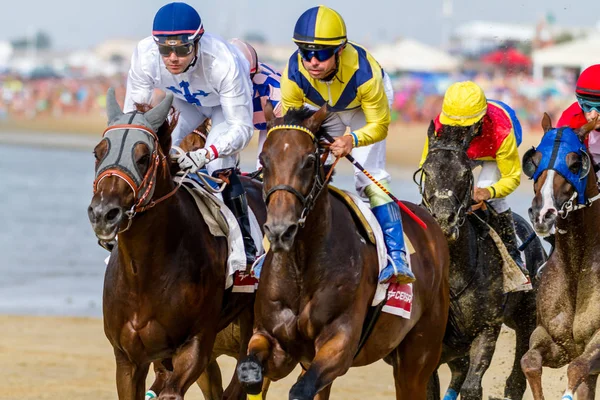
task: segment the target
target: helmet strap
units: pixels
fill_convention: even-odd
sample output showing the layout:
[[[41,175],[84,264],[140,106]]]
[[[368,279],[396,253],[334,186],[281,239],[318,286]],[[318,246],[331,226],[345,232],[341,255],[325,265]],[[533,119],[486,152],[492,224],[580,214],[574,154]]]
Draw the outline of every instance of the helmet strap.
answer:
[[[194,54],[195,54],[193,59],[187,67],[183,72],[184,73],[186,72],[196,64],[198,57],[198,53],[199,39],[196,39],[194,42]]]

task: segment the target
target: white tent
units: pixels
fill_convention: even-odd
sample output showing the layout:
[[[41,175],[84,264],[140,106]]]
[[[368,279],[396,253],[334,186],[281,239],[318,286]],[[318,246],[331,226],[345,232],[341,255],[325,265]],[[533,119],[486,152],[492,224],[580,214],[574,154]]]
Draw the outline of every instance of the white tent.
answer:
[[[534,78],[539,79],[543,78],[545,68],[554,68],[559,67],[574,68],[582,70],[591,65],[600,63],[600,32],[597,32],[584,38],[542,49],[532,52],[533,70]]]
[[[411,39],[401,39],[394,43],[379,45],[373,49],[372,54],[385,70],[389,72],[409,71],[418,72],[451,72],[456,70],[459,66],[459,62],[456,58],[437,48],[427,45],[421,43]]]

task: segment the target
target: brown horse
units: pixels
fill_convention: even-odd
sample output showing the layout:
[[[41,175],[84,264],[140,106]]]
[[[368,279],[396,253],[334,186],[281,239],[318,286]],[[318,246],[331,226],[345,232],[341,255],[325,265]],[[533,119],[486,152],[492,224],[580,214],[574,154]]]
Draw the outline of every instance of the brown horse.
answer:
[[[165,121],[173,103],[170,94],[156,107],[146,112],[122,113],[111,88],[107,97],[109,127],[94,151],[96,158],[96,178],[94,184],[94,195],[88,210],[89,217],[98,239],[109,242],[118,236],[118,244],[112,251],[105,278],[103,304],[105,334],[114,348],[117,371],[117,389],[119,399],[138,400],[144,398],[146,376],[151,362],[161,363],[152,389],[162,399],[182,399],[185,392],[200,376],[209,362],[216,334],[232,322],[253,300],[252,296],[224,291],[228,248],[226,238],[213,236],[188,191],[178,189],[172,179],[167,156],[171,146],[171,132],[177,121],[177,115],[172,115],[171,122]],[[259,221],[266,220],[266,210],[262,201],[260,185],[247,185],[249,202],[254,209]],[[244,355],[250,328],[241,332],[239,353]],[[233,391],[230,398],[244,399],[243,392]]]
[[[553,129],[549,116],[545,113],[542,123],[545,134],[537,149],[531,149],[523,156],[523,171],[533,179],[535,196],[529,212],[535,231],[542,236],[548,235],[554,226],[556,230],[555,248],[542,274],[537,297],[537,326],[530,338],[530,350],[522,357],[521,364],[535,399],[543,399],[542,382],[542,366],[558,368],[568,363],[568,379],[563,399],[572,400],[575,390],[579,399],[594,399],[597,375],[600,371],[600,279],[600,242],[598,238],[598,228],[600,224],[600,202],[594,202],[600,197],[592,162],[582,142],[595,125],[595,120],[576,131],[566,128]]]
[[[317,143],[321,125],[328,111],[324,108],[315,113],[305,109],[290,110],[285,117],[285,123],[268,136],[260,157],[264,175],[264,190],[268,213],[264,228],[271,245],[265,261],[255,303],[254,334],[249,345],[247,359],[238,366],[238,376],[250,398],[259,398],[263,375],[275,381],[287,376],[299,362],[307,369],[290,391],[290,399],[303,400],[328,397],[333,380],[346,373],[351,366],[367,365],[385,357],[393,366],[397,398],[425,399],[427,383],[439,360],[448,310],[448,274],[449,256],[445,237],[434,219],[422,208],[406,203],[429,226],[426,231],[406,216],[403,221],[405,232],[417,250],[410,260],[417,280],[413,288],[413,308],[410,320],[382,313],[363,346],[359,347],[363,325],[375,293],[378,280],[378,259],[376,249],[357,225],[352,214],[344,203],[323,190],[324,174]],[[274,117],[268,114],[269,125],[273,125]]]

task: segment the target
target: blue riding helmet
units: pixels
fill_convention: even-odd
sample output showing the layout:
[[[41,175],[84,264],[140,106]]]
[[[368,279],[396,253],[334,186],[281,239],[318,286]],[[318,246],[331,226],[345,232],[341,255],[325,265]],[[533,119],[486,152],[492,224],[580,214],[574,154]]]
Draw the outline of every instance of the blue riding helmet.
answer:
[[[544,170],[554,170],[569,182],[574,188],[578,195],[578,204],[585,204],[585,192],[588,176],[591,166],[591,161],[584,145],[580,140],[577,134],[569,127],[560,127],[546,132],[537,148],[532,148],[526,152],[523,158],[523,169],[524,173],[535,181],[536,181]],[[576,153],[582,157],[582,166],[579,172],[575,173],[570,170],[566,162],[566,158],[569,153]],[[543,155],[537,168],[531,159],[537,150]]]
[[[203,24],[199,14],[194,8],[187,4],[179,2],[174,2],[161,7],[156,14],[153,23],[152,35],[157,43],[161,45],[178,46],[193,43],[201,38],[204,32]]]

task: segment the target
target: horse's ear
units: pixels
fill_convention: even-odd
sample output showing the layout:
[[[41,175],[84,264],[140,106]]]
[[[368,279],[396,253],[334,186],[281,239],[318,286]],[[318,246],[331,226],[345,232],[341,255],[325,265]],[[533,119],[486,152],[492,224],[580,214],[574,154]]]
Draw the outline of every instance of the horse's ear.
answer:
[[[583,141],[591,131],[595,129],[598,120],[598,116],[595,116],[597,117],[593,120],[587,123],[576,131],[576,132],[579,137],[581,141]]]
[[[108,120],[109,126],[111,122],[115,120],[119,117],[123,115],[122,110],[116,99],[115,91],[114,88],[110,87],[107,92],[106,101],[106,109]]]
[[[544,112],[543,119],[542,117],[541,125],[543,129],[544,133],[545,133],[553,129],[551,119],[548,113]]]
[[[161,102],[157,106],[153,108],[149,111],[144,114],[145,118],[155,132],[157,132],[163,123],[166,119],[170,110],[173,100],[173,94],[169,92]]]
[[[324,104],[318,111],[314,113],[311,117],[304,121],[305,126],[314,133],[315,133],[320,129],[321,125],[327,116],[328,115],[327,104]]]
[[[268,127],[272,127],[276,117],[274,112],[274,108],[273,105],[270,100],[267,100],[263,108],[264,113],[266,122]]]
[[[427,133],[429,142],[430,143],[435,140],[436,136],[435,128],[435,124],[433,120],[431,120]]]

